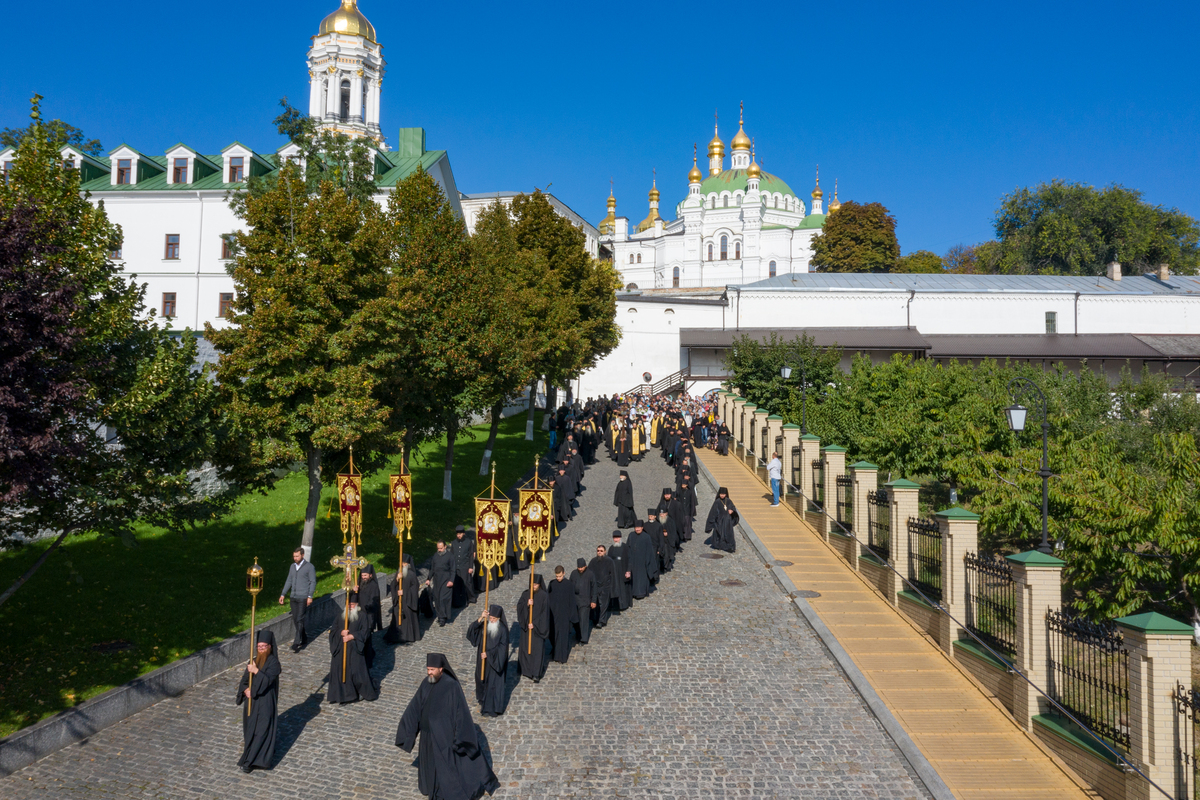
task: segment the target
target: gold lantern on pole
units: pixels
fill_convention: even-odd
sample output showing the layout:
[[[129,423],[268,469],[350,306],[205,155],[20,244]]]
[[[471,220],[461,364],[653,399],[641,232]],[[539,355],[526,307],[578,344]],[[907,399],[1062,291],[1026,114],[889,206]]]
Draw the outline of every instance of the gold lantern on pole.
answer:
[[[254,660],[257,652],[255,627],[256,601],[258,594],[262,591],[264,570],[258,563],[257,557],[255,556],[254,563],[246,572],[246,589],[250,593],[252,600],[250,635],[250,661]],[[247,700],[247,714],[249,714],[253,695],[252,689],[253,673],[249,677],[250,696]]]

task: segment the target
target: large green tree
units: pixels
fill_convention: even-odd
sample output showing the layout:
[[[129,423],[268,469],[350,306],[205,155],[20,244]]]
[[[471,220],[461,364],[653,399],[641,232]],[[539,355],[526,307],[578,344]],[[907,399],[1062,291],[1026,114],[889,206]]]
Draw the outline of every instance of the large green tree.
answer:
[[[97,532],[119,535],[132,543],[132,523],[142,520],[178,530],[222,511],[227,497],[207,497],[194,490],[192,476],[217,454],[222,429],[215,416],[216,388],[193,366],[197,350],[193,336],[171,337],[143,305],[144,288],[126,277],[108,255],[121,233],[102,210],[80,195],[78,171],[61,168],[59,129],[41,122],[39,97],[34,97],[31,124],[21,138],[8,179],[0,187],[0,504],[0,545],[10,547],[51,531],[58,536],[24,575],[0,597],[3,604],[72,532]]]
[[[99,156],[103,153],[100,139],[88,139],[82,130],[62,120],[55,119],[47,121],[37,121],[23,128],[5,128],[0,131],[0,149],[7,147],[19,148],[22,141],[37,130],[37,136],[46,136],[54,149],[60,151],[62,147],[71,146],[88,155]]]
[[[928,250],[919,250],[901,257],[896,262],[893,271],[897,273],[919,273],[944,274],[946,270],[942,257]]]
[[[380,352],[388,344],[374,336],[381,307],[373,302],[386,295],[387,240],[377,204],[359,199],[330,182],[320,184],[318,193],[311,195],[298,165],[285,163],[272,183],[244,196],[244,218],[250,231],[237,234],[238,256],[232,268],[236,291],[228,326],[217,330],[206,324],[206,335],[221,355],[217,373],[225,398],[225,410],[241,433],[255,469],[239,477],[250,487],[273,483],[273,469],[299,460],[306,464],[309,488],[302,543],[311,547],[325,468],[331,455],[339,465],[350,447],[356,445],[358,460],[394,446],[387,427],[389,410],[374,394],[382,381]]]
[[[1023,188],[1003,197],[993,224],[1001,247],[1000,264],[1002,272],[1074,275],[1104,275],[1109,262],[1120,262],[1127,272],[1150,271],[1165,263],[1177,272],[1194,274],[1200,266],[1200,222],[1176,209],[1152,205],[1142,200],[1142,193],[1116,184],[1100,189],[1087,185],[1056,180],[1030,188]]]
[[[820,272],[890,272],[901,254],[895,233],[895,220],[882,204],[846,201],[837,212],[826,217],[821,235],[814,238],[812,263]]]

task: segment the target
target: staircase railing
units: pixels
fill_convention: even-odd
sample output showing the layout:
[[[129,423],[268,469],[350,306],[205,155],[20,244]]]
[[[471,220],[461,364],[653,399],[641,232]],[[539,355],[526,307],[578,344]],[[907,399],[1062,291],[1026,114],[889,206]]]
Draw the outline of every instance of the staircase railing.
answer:
[[[627,391],[624,395],[641,394],[660,395],[677,388],[682,389],[686,387],[686,382],[691,376],[690,368],[684,368],[652,384],[648,383],[641,384]]]

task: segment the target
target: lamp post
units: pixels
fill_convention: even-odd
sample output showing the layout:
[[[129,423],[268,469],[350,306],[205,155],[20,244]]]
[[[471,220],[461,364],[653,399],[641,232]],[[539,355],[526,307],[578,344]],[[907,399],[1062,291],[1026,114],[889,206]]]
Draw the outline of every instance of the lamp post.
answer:
[[[806,388],[807,382],[805,365],[803,359],[799,359],[799,363],[802,374],[802,416],[801,435],[807,435],[806,420]],[[791,378],[792,370],[789,366],[781,367],[781,376],[785,381]]]
[[[1027,408],[1017,402],[1018,394],[1031,390],[1040,398],[1042,405],[1042,461],[1038,473],[1042,481],[1042,539],[1037,551],[1049,555],[1053,551],[1048,539],[1048,480],[1051,474],[1048,463],[1048,433],[1049,429],[1046,397],[1040,388],[1030,380],[1022,377],[1011,380],[1007,386],[1013,399],[1013,404],[1005,409],[1006,416],[1010,429],[1016,433],[1024,430],[1028,412]]]

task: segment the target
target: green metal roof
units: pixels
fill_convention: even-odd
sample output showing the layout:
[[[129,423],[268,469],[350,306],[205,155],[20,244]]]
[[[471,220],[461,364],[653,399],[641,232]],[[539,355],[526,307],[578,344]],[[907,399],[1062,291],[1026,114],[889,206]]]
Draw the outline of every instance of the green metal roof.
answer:
[[[861,470],[879,470],[878,466],[868,461],[863,460],[850,465],[850,469]]]
[[[797,228],[799,230],[818,229],[822,229],[827,215],[822,214],[808,214]]]
[[[717,175],[708,177],[701,183],[700,192],[705,195],[712,193],[719,194],[725,192],[747,191],[747,184],[746,170],[740,169],[730,169],[722,172]],[[765,193],[778,193],[795,197],[795,192],[780,178],[764,171],[760,176],[759,191]]]
[[[1140,614],[1122,617],[1115,620],[1121,626],[1154,634],[1168,634],[1184,636],[1189,636],[1193,634],[1193,627],[1186,624],[1156,612],[1148,612]]]
[[[914,482],[906,479],[900,478],[884,484],[886,486],[895,489],[917,489],[921,488],[920,484]]]
[[[1035,550],[1006,556],[1006,559],[1029,566],[1058,567],[1064,566],[1066,562],[1056,557]]]
[[[967,520],[976,521],[980,519],[979,515],[957,506],[935,512],[935,516],[948,519]]]

